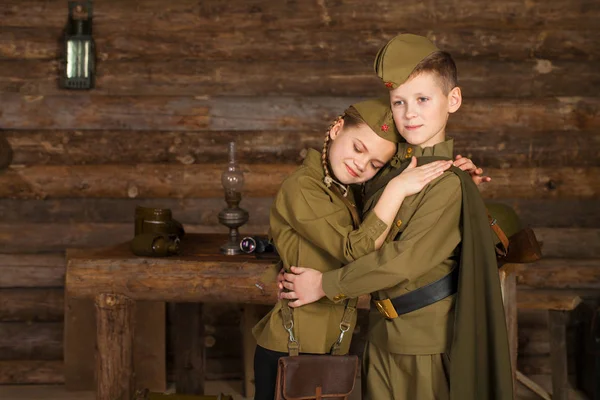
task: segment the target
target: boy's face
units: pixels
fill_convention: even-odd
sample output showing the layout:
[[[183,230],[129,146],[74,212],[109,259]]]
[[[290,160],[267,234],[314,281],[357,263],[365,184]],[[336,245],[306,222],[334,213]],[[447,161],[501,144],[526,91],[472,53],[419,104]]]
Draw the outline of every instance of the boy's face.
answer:
[[[330,131],[331,144],[328,153],[329,162],[333,173],[339,182],[346,184],[355,184],[365,182],[373,177],[383,165],[389,161],[396,152],[396,144],[384,139],[376,134],[368,125],[363,123],[354,127],[344,127],[343,121],[338,121]]]
[[[445,141],[445,128],[449,114],[458,110],[462,101],[460,88],[456,87],[450,91],[449,95],[444,94],[441,84],[434,73],[424,72],[410,79],[395,89],[390,91],[391,108],[396,126],[403,138],[410,144],[422,147],[429,147]]]

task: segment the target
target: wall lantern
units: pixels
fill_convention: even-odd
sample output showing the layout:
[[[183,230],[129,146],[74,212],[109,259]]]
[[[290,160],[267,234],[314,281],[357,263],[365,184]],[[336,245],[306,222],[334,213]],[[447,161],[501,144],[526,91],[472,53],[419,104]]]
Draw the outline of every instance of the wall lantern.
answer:
[[[61,81],[61,87],[67,89],[90,89],[94,87],[95,62],[95,47],[92,35],[92,1],[69,1],[69,19],[65,31],[65,42],[63,66]]]

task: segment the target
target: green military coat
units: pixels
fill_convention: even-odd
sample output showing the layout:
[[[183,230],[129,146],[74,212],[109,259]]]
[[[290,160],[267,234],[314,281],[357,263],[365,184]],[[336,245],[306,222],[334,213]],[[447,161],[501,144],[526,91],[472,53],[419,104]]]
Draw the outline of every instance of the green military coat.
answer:
[[[374,251],[376,239],[388,228],[373,212],[365,218],[358,229],[354,228],[350,211],[341,199],[323,183],[324,173],[321,161],[321,154],[315,150],[310,149],[303,164],[285,180],[275,198],[270,214],[270,233],[286,269],[292,266],[308,267],[324,272],[333,271],[358,258]],[[324,297],[318,302],[293,309],[294,333],[299,342],[300,352],[327,354],[340,335],[340,325],[346,302],[335,302]],[[281,300],[252,330],[259,346],[276,351],[287,352],[288,334],[283,325],[281,313]],[[341,350],[345,354],[349,349],[351,334],[346,334]],[[348,200],[353,203],[352,193],[348,193]],[[354,329],[355,317],[350,328]]]

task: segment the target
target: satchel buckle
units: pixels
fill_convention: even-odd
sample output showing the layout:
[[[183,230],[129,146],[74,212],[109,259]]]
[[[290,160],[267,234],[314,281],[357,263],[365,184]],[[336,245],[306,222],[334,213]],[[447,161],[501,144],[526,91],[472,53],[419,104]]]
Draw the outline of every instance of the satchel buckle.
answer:
[[[339,345],[342,343],[345,333],[349,331],[351,325],[343,322],[341,323],[340,324],[340,334],[338,338],[337,343]]]
[[[392,303],[390,299],[385,299],[383,300],[372,300],[375,304],[378,311],[387,319],[393,319],[398,317],[398,315],[395,308]]]
[[[297,342],[297,341],[293,333],[293,329],[294,325],[293,320],[291,320],[290,319],[289,324],[284,324],[284,327],[287,331],[289,335],[289,341],[292,342]]]

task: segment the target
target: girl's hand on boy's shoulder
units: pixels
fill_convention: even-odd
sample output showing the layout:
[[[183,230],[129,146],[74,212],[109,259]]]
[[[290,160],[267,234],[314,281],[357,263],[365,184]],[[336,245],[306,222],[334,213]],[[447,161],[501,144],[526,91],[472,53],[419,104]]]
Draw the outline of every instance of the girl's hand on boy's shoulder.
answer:
[[[483,175],[483,171],[481,168],[477,168],[471,159],[464,157],[460,155],[456,155],[453,165],[462,170],[469,173],[473,181],[476,185],[480,185],[482,183],[489,182],[491,181],[491,177]]]
[[[405,197],[413,195],[420,192],[423,188],[433,180],[442,175],[444,171],[448,169],[453,164],[449,161],[436,161],[417,167],[417,159],[413,156],[409,165],[404,171],[390,182],[397,185],[397,189],[402,196]]]

